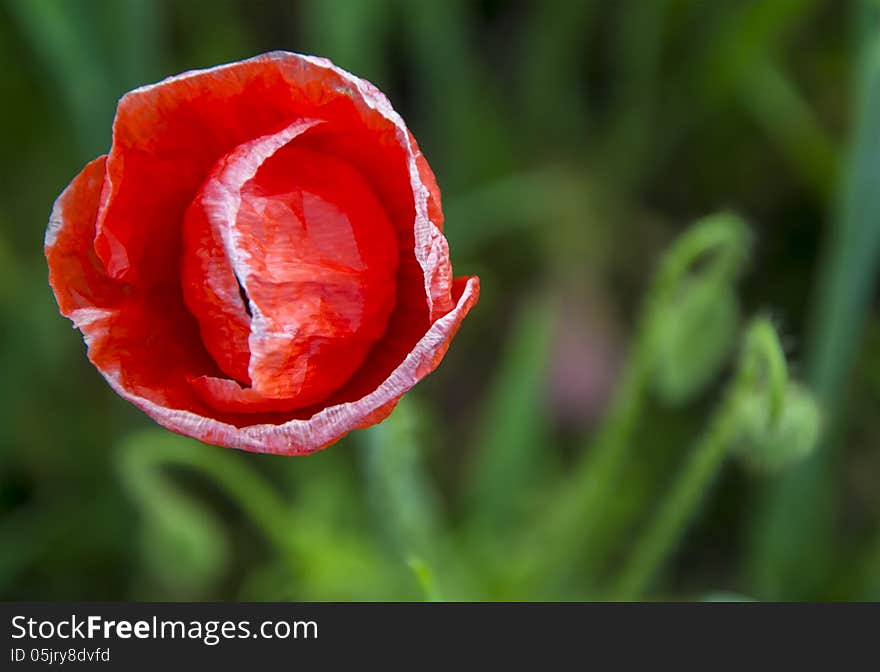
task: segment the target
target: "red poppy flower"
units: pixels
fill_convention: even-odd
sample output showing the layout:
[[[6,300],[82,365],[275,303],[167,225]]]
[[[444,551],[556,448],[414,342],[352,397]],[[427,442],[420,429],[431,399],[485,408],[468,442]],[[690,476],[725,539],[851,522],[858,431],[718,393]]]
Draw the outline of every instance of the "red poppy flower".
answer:
[[[182,74],[125,94],[117,107],[110,153],[89,163],[56,200],[44,241],[51,283],[61,311],[82,331],[91,360],[115,391],[167,428],[213,444],[263,452],[304,455],[333,443],[350,431],[382,421],[400,397],[438,365],[466,313],[479,298],[477,277],[453,279],[437,184],[412,135],[380,90],[323,59],[278,51],[237,63]]]

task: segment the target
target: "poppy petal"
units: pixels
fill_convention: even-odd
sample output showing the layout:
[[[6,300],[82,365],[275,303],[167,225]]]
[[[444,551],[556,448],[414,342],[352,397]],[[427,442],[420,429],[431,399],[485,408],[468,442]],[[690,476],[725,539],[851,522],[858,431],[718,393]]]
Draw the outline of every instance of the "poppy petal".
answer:
[[[59,308],[83,333],[90,358],[115,391],[168,428],[215,444],[264,452],[304,455],[333,443],[351,430],[378,422],[390,413],[401,396],[438,365],[459,325],[480,294],[478,278],[453,278],[436,181],[416,142],[386,98],[375,87],[319,58],[275,51],[246,61],[187,73],[132,91],[119,102],[110,153],[90,163],[56,199],[44,247]],[[295,173],[291,166],[325,162],[345,185],[315,182],[309,188],[328,197],[310,211],[319,238],[308,241],[323,249],[322,225],[329,231],[348,220],[327,257],[309,252],[324,264],[318,288],[305,288],[288,262],[301,247],[265,242],[268,209],[277,205],[260,201],[271,181],[270,164],[290,159],[278,169],[278,178]],[[283,333],[292,321],[285,311],[306,304],[303,292],[314,292],[314,314],[327,321],[298,318],[312,341],[308,352],[325,347],[321,332],[340,333],[355,343],[334,375],[311,375],[320,385],[306,385],[308,366],[298,381],[290,361],[277,358],[298,342]],[[226,221],[220,215],[229,198],[200,199],[224,160],[244,166],[258,143],[310,118],[321,122],[275,146],[230,193],[240,193],[238,216]],[[357,192],[374,235],[359,238],[360,225],[339,205],[339,191]],[[217,221],[237,227],[250,257],[246,265],[225,264],[231,249]],[[375,283],[366,276],[354,284],[340,259],[356,248],[366,268],[381,269],[382,279]],[[205,306],[224,314],[213,322],[198,313]],[[189,247],[197,250],[194,266],[186,261]],[[280,249],[278,266],[265,261]],[[326,285],[346,287],[328,294]],[[384,215],[391,227],[382,234]],[[300,205],[295,193],[290,208]]]
[[[296,419],[280,424],[260,424],[237,426],[190,412],[170,409],[131,393],[110,381],[118,393],[143,410],[160,424],[171,430],[214,444],[257,452],[290,455],[308,454],[329,446],[354,429],[374,424],[388,415],[399,398],[437,367],[464,318],[479,297],[479,279],[474,277],[456,279],[454,288],[457,299],[453,309],[433,325],[402,362],[375,390],[356,401],[326,407],[306,419]]]

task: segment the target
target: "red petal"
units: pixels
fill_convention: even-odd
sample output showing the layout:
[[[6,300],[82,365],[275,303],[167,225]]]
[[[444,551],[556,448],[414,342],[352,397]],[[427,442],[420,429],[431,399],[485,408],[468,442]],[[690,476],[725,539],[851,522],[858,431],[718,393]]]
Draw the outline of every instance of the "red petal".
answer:
[[[477,278],[452,280],[447,245],[442,235],[439,193],[431,172],[400,118],[377,89],[321,59],[280,52],[209,70],[189,73],[131,92],[119,104],[110,156],[90,163],[57,200],[47,233],[46,248],[51,282],[62,311],[82,329],[93,362],[116,391],[168,428],[220,445],[287,454],[309,453],[332,443],[352,429],[381,421],[405,392],[437,365],[465,314],[478,298]],[[303,116],[330,120],[302,138],[302,146],[348,162],[367,178],[395,228],[400,254],[396,303],[386,332],[351,379],[321,407],[277,414],[275,404],[224,378],[202,344],[196,322],[183,304],[179,275],[183,214],[213,164],[240,144],[274,132]]]
[[[114,124],[114,139],[107,166],[108,175],[98,219],[95,247],[110,276],[142,286],[175,285],[180,281],[176,269],[181,250],[181,227],[187,207],[213,164],[235,147],[255,137],[273,133],[297,118],[308,117],[333,121],[303,137],[303,146],[345,159],[369,179],[397,231],[400,256],[397,281],[398,299],[388,327],[393,338],[383,339],[371,353],[362,372],[357,373],[357,391],[378,383],[398,364],[434,320],[451,310],[451,270],[446,242],[440,230],[439,190],[411,135],[384,95],[369,83],[339,69],[325,59],[275,51],[249,60],[183,74],[131,92],[121,99]]]
[[[200,321],[203,340],[223,370],[253,388],[248,398],[287,400],[286,409],[300,408],[320,402],[347,381],[364,360],[370,347],[382,336],[395,303],[396,238],[382,206],[362,176],[343,160],[298,147],[294,140],[316,122],[296,122],[280,132],[244,144],[222,159],[206,182],[189,212],[184,257],[184,291],[190,309]],[[253,318],[246,317],[239,290],[245,293]],[[225,393],[219,403],[228,408],[229,399]],[[210,247],[201,248],[204,238],[211,238]],[[209,225],[213,236],[200,230]],[[201,218],[194,211],[203,210],[207,216]],[[236,326],[230,342],[230,323]],[[239,332],[249,333],[244,342]]]
[[[337,441],[350,431],[379,422],[390,413],[398,399],[437,367],[466,314],[477,301],[479,293],[479,280],[475,277],[456,279],[454,289],[456,304],[450,312],[433,324],[399,366],[375,390],[355,401],[333,405],[322,409],[307,419],[296,419],[280,424],[257,424],[241,427],[186,412],[176,412],[123,393],[128,398],[169,429],[194,437],[209,443],[253,451],[290,455],[307,454],[328,446]]]
[[[89,357],[115,390],[124,396],[145,395],[156,403],[197,412],[211,412],[189,389],[187,378],[217,369],[200,344],[194,319],[186,311],[178,294],[157,289],[139,291],[127,285],[115,282],[106,276],[93,248],[96,215],[104,178],[105,157],[100,157],[86,166],[55,202],[46,236],[45,251],[50,271],[49,279],[62,313],[71,319],[82,332],[89,349]]]
[[[113,308],[124,298],[122,288],[107,278],[102,264],[95,254],[90,244],[94,234],[94,223],[105,175],[104,171],[106,156],[101,156],[88,164],[70,184],[55,202],[45,237],[45,251],[49,267],[49,281],[55,293],[61,312],[73,320],[76,327],[102,318],[102,313]]]
[[[332,153],[348,159],[370,180],[397,229],[405,249],[412,249],[426,279],[431,315],[441,315],[451,308],[448,281],[441,287],[447,273],[436,274],[434,266],[444,263],[431,229],[439,232],[439,200],[436,184],[424,186],[421,173],[429,173],[403,121],[378,89],[324,59],[285,52],[274,52],[246,60],[205,70],[188,72],[133,91],[121,98],[114,123],[113,145],[107,160],[107,178],[97,222],[95,249],[111,277],[142,285],[177,284],[178,278],[171,260],[179,258],[181,241],[180,230],[186,208],[213,164],[243,142],[275,132],[299,117],[333,120],[334,130],[318,143]],[[417,214],[413,239],[413,208]]]

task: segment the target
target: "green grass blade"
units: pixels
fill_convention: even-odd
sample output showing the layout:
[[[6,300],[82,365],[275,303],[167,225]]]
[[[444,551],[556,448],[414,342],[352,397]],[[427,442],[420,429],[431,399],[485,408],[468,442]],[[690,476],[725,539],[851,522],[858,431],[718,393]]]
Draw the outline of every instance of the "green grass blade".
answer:
[[[742,102],[749,110],[756,121],[766,132],[768,139],[777,144],[792,168],[809,188],[824,202],[829,202],[836,182],[837,162],[836,148],[811,109],[782,70],[768,60],[754,69],[743,85]]]
[[[114,111],[115,90],[114,78],[109,65],[101,55],[99,48],[101,41],[95,29],[99,21],[99,6],[93,3],[54,2],[50,0],[5,0],[14,19],[62,97],[72,117],[74,127],[84,156],[93,157],[109,147],[110,124]]]
[[[426,1],[400,3],[404,19],[404,34],[412,75],[412,96],[419,104],[412,129],[447,194],[508,172],[513,164],[512,149],[515,145],[508,128],[508,119],[493,87],[495,81],[483,72],[480,61],[473,47],[476,42],[472,34],[473,4],[459,0]]]
[[[583,88],[572,84],[579,79],[578,69],[583,65],[585,45],[601,4],[593,0],[574,2],[563,0],[549,0],[541,3],[532,3],[523,40],[519,82],[520,104],[527,124],[539,126],[543,131],[538,135],[546,140],[553,137],[568,143],[582,136],[588,125],[587,93]]]
[[[547,371],[556,315],[555,304],[547,298],[529,300],[522,308],[490,387],[474,445],[474,454],[467,494],[469,521],[477,531],[496,532],[518,519],[517,512],[529,506],[529,494],[534,492],[554,455],[548,455],[549,440],[545,404]]]
[[[413,556],[421,558],[431,566],[436,567],[437,548],[444,533],[439,501],[423,464],[422,428],[415,400],[404,397],[387,420],[360,433],[368,492],[381,532],[401,559]]]
[[[824,408],[831,430],[830,439],[812,458],[772,485],[772,491],[765,493],[756,526],[751,570],[757,592],[765,597],[793,599],[819,596],[816,592],[830,569],[837,472],[837,449],[834,442],[835,429],[839,424],[845,386],[853,367],[880,261],[880,103],[880,37],[876,34],[880,21],[880,11],[873,9],[867,18],[872,26],[860,60],[860,86],[854,139],[843,179],[839,210],[831,232],[828,251],[820,272],[808,354],[808,382]]]
[[[388,66],[382,48],[385,44],[391,23],[392,0],[372,0],[366,3],[359,0],[309,0],[301,4],[302,29],[305,47],[308,52],[328,57],[338,65],[351,71],[383,88],[388,83]]]

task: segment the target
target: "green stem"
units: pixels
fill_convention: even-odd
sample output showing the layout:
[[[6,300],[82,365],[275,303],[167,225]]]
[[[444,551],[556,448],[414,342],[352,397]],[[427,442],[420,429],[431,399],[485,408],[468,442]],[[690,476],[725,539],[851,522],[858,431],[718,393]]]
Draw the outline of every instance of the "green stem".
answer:
[[[751,387],[763,386],[767,390],[768,413],[769,423],[776,422],[782,414],[789,382],[787,363],[775,329],[767,318],[757,318],[746,333],[742,360],[736,384],[738,394]]]
[[[415,577],[422,591],[424,597],[424,601],[431,602],[440,602],[444,601],[440,592],[437,588],[433,573],[428,565],[422,559],[417,556],[410,556],[407,560],[407,564]]]
[[[674,483],[670,492],[650,525],[636,544],[633,553],[621,573],[613,593],[615,600],[635,600],[643,594],[677,545],[740,432],[741,423],[748,421],[740,411],[749,395],[757,395],[766,409],[766,423],[761,423],[768,430],[779,421],[784,411],[788,381],[788,372],[784,354],[773,326],[767,318],[758,318],[752,322],[745,336],[737,374],[702,438],[695,447],[687,464]]]
[[[402,399],[389,418],[382,423],[364,430],[358,434],[370,501],[378,523],[394,556],[404,559],[419,580],[423,593],[437,599],[442,595],[450,599],[467,599],[480,594],[480,582],[473,579],[447,524],[440,501],[424,460],[424,435],[421,416],[416,399],[412,396]]]
[[[707,276],[730,282],[741,266],[749,248],[749,235],[744,223],[732,215],[722,214],[707,218],[684,234],[666,255],[647,297],[645,311],[637,331],[632,352],[618,386],[606,420],[569,480],[538,526],[538,531],[517,555],[517,561],[511,569],[513,583],[530,582],[541,576],[550,576],[555,584],[562,584],[572,571],[590,578],[603,555],[599,532],[608,514],[608,503],[613,501],[632,447],[632,437],[644,408],[656,360],[656,350],[653,336],[656,322],[669,307],[682,283],[691,274],[696,263],[711,255],[711,261],[702,272]]]
[[[290,517],[285,503],[264,480],[234,456],[193,442],[180,446],[182,439],[167,440],[155,432],[149,431],[144,433],[139,433],[129,439],[123,453],[123,475],[132,492],[148,505],[156,491],[160,492],[170,487],[160,474],[160,470],[176,466],[191,469],[210,478],[231,496],[251,518],[268,539],[285,555],[291,555],[291,546],[288,532]]]
[[[875,2],[863,2],[858,25],[865,32],[859,61],[857,115],[851,149],[842,173],[840,201],[820,270],[807,350],[807,379],[812,392],[819,398],[828,421],[827,439],[814,455],[780,478],[774,479],[762,492],[752,532],[753,539],[749,570],[753,577],[753,591],[767,599],[815,599],[834,570],[834,520],[839,492],[839,449],[835,441],[845,409],[846,385],[853,368],[880,268],[880,191],[877,178],[880,168],[880,9]]]
[[[600,555],[592,544],[606,512],[606,502],[610,501],[618,485],[629,451],[632,436],[646,401],[651,368],[651,358],[647,338],[639,337],[616,393],[610,414],[600,433],[549,512],[541,542],[532,544],[518,580],[529,580],[539,573],[551,577],[554,583],[563,583],[573,569],[590,577]],[[556,549],[548,555],[548,548]]]
[[[646,590],[679,541],[709,486],[720,470],[736,430],[736,417],[727,404],[718,414],[707,432],[695,448],[687,465],[674,484],[670,495],[665,499],[661,508],[651,525],[638,543],[613,592],[614,600],[637,600]]]

